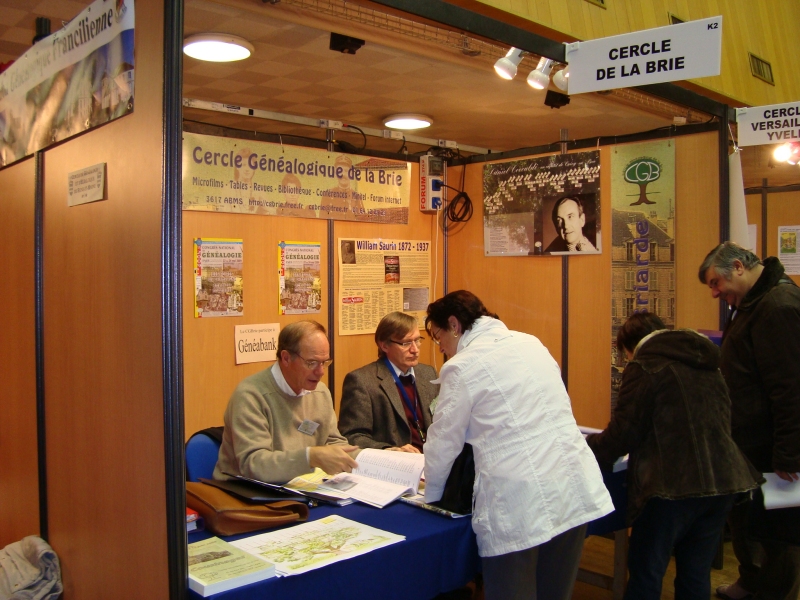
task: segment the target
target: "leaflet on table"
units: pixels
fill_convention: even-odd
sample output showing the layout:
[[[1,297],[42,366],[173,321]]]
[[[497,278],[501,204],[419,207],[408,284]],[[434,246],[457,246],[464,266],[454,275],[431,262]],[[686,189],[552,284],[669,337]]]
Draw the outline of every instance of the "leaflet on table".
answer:
[[[205,597],[251,583],[274,577],[276,573],[276,567],[264,558],[244,551],[216,537],[188,544],[188,558],[189,588]]]
[[[787,482],[774,473],[763,473],[766,481],[761,487],[764,498],[764,505],[767,510],[800,506],[800,481]]]
[[[406,537],[375,528],[335,515],[321,519],[297,525],[281,530],[265,533],[235,541],[230,544],[246,552],[275,564],[278,576],[288,576],[302,573],[357,556],[405,540]]]
[[[381,318],[392,311],[402,311],[415,317],[422,326],[427,306],[430,300],[431,274],[431,242],[418,240],[339,238],[339,278],[338,313],[341,335],[373,333]]]
[[[363,449],[356,458],[359,467],[351,473],[341,473],[324,482],[325,488],[340,491],[361,502],[382,508],[405,494],[417,494],[424,465],[424,455],[373,449]]]
[[[627,454],[623,456],[618,458],[614,463],[612,469],[614,473],[626,470],[628,466],[629,455]],[[585,438],[590,434],[602,433],[603,430],[595,428],[584,426],[579,426],[579,429]]]

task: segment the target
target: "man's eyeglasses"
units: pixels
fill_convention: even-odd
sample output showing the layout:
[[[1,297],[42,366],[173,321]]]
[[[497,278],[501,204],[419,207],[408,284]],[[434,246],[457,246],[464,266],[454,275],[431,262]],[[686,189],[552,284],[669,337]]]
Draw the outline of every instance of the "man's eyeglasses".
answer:
[[[419,349],[423,343],[425,338],[420,337],[407,341],[400,342],[390,339],[389,341],[405,349],[409,349],[413,343]]]
[[[328,367],[333,361],[333,359],[319,360],[309,360],[296,353],[291,353],[300,358],[304,362],[306,367],[310,370],[316,370],[320,365],[324,368]]]

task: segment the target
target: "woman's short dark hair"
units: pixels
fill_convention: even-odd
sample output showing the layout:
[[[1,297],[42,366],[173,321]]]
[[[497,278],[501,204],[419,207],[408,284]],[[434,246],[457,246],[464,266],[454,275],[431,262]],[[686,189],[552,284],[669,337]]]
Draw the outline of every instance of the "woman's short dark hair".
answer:
[[[666,329],[665,323],[655,314],[648,312],[642,312],[631,315],[618,331],[616,344],[618,349],[622,348],[630,352],[634,351],[636,347],[642,339],[654,331]]]
[[[432,335],[431,326],[435,325],[438,329],[447,329],[449,316],[454,316],[459,322],[463,331],[470,329],[476,320],[482,316],[488,316],[494,318],[499,318],[496,314],[489,311],[478,297],[466,290],[458,290],[448,294],[428,305],[425,326],[427,332]]]

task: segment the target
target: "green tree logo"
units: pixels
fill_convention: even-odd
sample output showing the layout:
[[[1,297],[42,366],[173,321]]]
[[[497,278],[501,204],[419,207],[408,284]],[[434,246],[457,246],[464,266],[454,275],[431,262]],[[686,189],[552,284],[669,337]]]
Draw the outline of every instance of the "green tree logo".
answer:
[[[641,157],[634,160],[625,167],[624,172],[624,178],[626,182],[638,185],[640,189],[638,200],[630,204],[632,206],[646,204],[655,204],[655,202],[649,199],[646,194],[646,188],[648,184],[659,179],[662,171],[662,166],[660,162],[653,158],[645,157]]]

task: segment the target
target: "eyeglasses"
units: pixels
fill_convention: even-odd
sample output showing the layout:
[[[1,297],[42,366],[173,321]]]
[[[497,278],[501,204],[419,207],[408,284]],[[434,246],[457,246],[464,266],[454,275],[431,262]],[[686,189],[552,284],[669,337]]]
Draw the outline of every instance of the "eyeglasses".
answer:
[[[319,360],[309,360],[296,353],[292,352],[292,353],[304,362],[306,367],[310,370],[316,370],[320,365],[324,368],[328,367],[333,361],[333,359]]]
[[[419,337],[408,341],[400,342],[390,339],[389,341],[405,349],[409,349],[413,343],[419,349],[423,343],[425,338]]]
[[[442,330],[440,329],[436,329],[438,330],[434,333],[435,332],[431,331],[431,336],[433,341],[437,346],[440,345],[439,337],[438,333]]]

